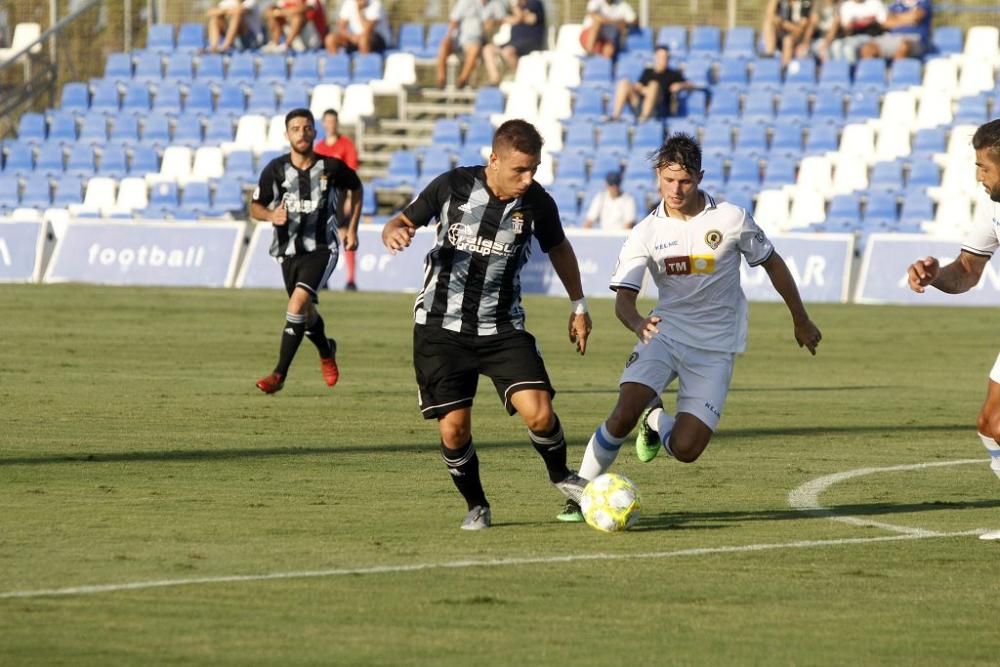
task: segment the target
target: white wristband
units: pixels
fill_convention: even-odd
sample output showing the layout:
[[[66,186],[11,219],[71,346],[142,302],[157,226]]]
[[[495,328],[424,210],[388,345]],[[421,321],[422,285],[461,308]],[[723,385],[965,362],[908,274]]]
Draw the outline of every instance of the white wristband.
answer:
[[[571,301],[571,304],[573,308],[573,314],[578,315],[586,314],[588,310],[586,299],[585,297],[580,299]]]

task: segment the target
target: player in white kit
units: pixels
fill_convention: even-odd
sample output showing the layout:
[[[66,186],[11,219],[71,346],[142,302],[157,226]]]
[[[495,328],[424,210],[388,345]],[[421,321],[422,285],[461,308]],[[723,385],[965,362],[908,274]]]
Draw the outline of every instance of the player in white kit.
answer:
[[[579,475],[592,480],[610,467],[629,433],[639,423],[636,446],[639,459],[649,462],[662,449],[681,462],[694,462],[704,451],[721,418],[730,383],[735,354],[745,350],[748,315],[747,301],[740,285],[741,256],[752,266],[762,266],[792,315],[795,340],[814,354],[822,336],[806,312],[794,281],[781,257],[747,211],[731,204],[718,202],[698,187],[703,177],[700,148],[692,136],[674,133],[653,156],[662,202],[628,234],[610,285],[617,292],[615,307],[617,318],[640,339],[628,359],[621,379],[617,405],[589,440]],[[637,311],[637,301],[645,272],[649,270],[658,289],[658,303],[647,317]],[[675,416],[664,410],[659,396],[674,379],[680,379]],[[578,507],[569,502],[558,518],[564,521],[582,521]]]
[[[997,205],[1000,200],[1000,119],[995,119],[979,127],[973,136],[972,143],[976,157],[976,178],[983,186],[991,201],[978,206],[976,219],[962,246],[959,258],[942,268],[937,258],[928,257],[916,261],[908,267],[909,286],[914,292],[923,293],[927,286],[933,286],[943,292],[954,294],[966,292],[978,284],[984,269],[995,251],[1000,247],[1000,209]],[[977,426],[979,437],[991,456],[991,468],[1000,478],[1000,382],[1000,355],[989,374],[986,399],[977,418]],[[1000,531],[990,531],[979,537],[989,540],[1000,540]]]

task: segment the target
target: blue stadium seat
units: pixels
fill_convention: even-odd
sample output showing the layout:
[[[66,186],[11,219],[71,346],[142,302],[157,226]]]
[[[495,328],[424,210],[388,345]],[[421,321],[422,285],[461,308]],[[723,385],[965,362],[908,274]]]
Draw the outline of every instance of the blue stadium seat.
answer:
[[[771,91],[766,89],[752,89],[746,97],[742,115],[743,119],[758,119],[767,121],[771,121],[774,117],[774,97]],[[792,94],[787,92],[781,98],[783,101],[785,96]]]
[[[246,109],[246,100],[243,89],[238,83],[227,82],[220,87],[217,103],[217,111],[224,112],[231,112],[237,114],[243,114]]]
[[[817,80],[816,61],[810,58],[798,59],[791,61],[786,69],[785,82],[785,86],[803,86],[808,88],[814,86]]]
[[[19,121],[17,135],[18,139],[24,142],[31,142],[40,143],[46,141],[46,132],[45,119],[42,114],[33,112],[25,112],[21,117]]]
[[[351,61],[349,56],[345,53],[339,53],[337,54],[327,54],[323,56],[320,61],[321,65],[320,69],[322,74],[321,81],[325,83],[335,84],[345,86],[351,82]]]
[[[933,128],[926,128],[918,130],[914,135],[911,146],[911,158],[915,161],[929,160],[933,154],[945,152],[947,139],[945,128],[939,127]]]
[[[99,112],[90,112],[84,118],[79,131],[78,140],[87,144],[88,149],[91,145],[98,144],[103,144],[108,141],[107,121],[107,117],[103,114]]]
[[[585,59],[581,75],[581,86],[598,88],[603,90],[610,91],[612,84],[613,63],[611,59],[600,56],[590,56]]]
[[[172,182],[159,182],[151,185],[149,189],[148,202],[149,209],[158,209],[165,212],[171,211],[179,206],[179,196],[177,184]]]
[[[474,106],[473,115],[486,116],[494,113],[498,114],[503,112],[505,103],[505,99],[502,92],[498,87],[486,86],[481,88],[477,91]]]
[[[864,59],[859,61],[855,69],[854,82],[854,87],[865,86],[876,86],[884,89],[886,82],[886,64],[884,60],[880,59]]]
[[[701,127],[704,123],[700,119],[686,118],[670,118],[667,124],[667,130],[669,134],[675,134],[682,133],[697,138]]]
[[[383,70],[383,55],[376,53],[369,53],[367,54],[358,54],[354,56],[352,83],[367,83],[373,80],[377,80],[382,78]]]
[[[745,60],[736,57],[726,56],[720,60],[717,81],[717,85],[723,85],[734,84],[742,87],[748,83],[747,68]]]
[[[181,207],[171,210],[164,210],[176,221],[197,221],[201,216],[201,211],[195,210],[191,210]]]
[[[743,123],[738,129],[738,135],[735,150],[739,153],[754,155],[759,157],[764,155],[768,152],[767,139],[767,126],[762,123]]]
[[[904,186],[902,174],[902,165],[897,161],[882,161],[874,164],[869,177],[869,190],[876,191],[902,192]]]
[[[865,208],[863,219],[866,226],[875,226],[881,224],[887,226],[893,224],[898,220],[897,207],[897,193],[887,190],[872,192],[869,196]]]
[[[683,74],[687,80],[700,87],[708,87],[711,83],[710,76],[712,65],[712,61],[703,57],[691,58],[684,63]]]
[[[786,89],[779,97],[779,102],[777,112],[778,122],[791,121],[798,121],[805,122],[809,119],[808,98],[806,93],[796,90],[790,90]]]
[[[140,53],[137,57],[134,70],[133,79],[140,81],[151,82],[158,82],[162,77],[162,60],[160,54],[156,53]]]
[[[857,193],[835,194],[831,199],[829,209],[827,215],[827,221],[843,220],[855,223],[861,221],[860,206],[860,198]]]
[[[377,212],[377,202],[375,192],[375,190],[370,183],[363,183],[362,202],[362,207],[361,214],[364,216],[374,216]]]
[[[150,92],[144,83],[138,81],[134,81],[127,86],[120,109],[124,112],[136,112],[145,113],[150,110]]]
[[[614,76],[616,80],[627,79],[634,82],[639,80],[643,71],[648,65],[650,58],[649,52],[645,51],[633,51],[619,54],[615,67]]]
[[[48,141],[57,141],[70,143],[75,142],[77,138],[76,119],[72,113],[62,110],[52,110],[49,115],[48,122],[49,126],[48,135]]]
[[[279,112],[286,113],[296,108],[309,108],[310,104],[310,97],[308,85],[303,82],[291,82],[284,88],[279,105]]]
[[[221,82],[225,77],[223,57],[219,54],[202,54],[197,61],[196,79],[201,82]]]
[[[205,115],[210,115],[214,110],[214,105],[212,91],[206,86],[200,85],[190,87],[183,105],[183,110],[190,113],[197,113]]]
[[[5,157],[4,162],[4,175],[26,175],[33,171],[34,167],[34,151],[31,145],[25,142],[15,140],[4,144]]]
[[[35,163],[35,172],[45,174],[51,176],[61,175],[65,170],[65,152],[61,145],[54,143],[40,145]]]
[[[830,120],[840,123],[844,122],[845,117],[844,102],[844,97],[839,91],[828,89],[816,94],[812,115],[813,122],[820,120]]]
[[[213,200],[213,211],[217,214],[224,212],[234,212],[243,211],[246,207],[246,200],[243,195],[241,182],[234,178],[225,177],[216,182]]]
[[[672,56],[683,58],[687,55],[688,50],[687,45],[687,30],[684,26],[676,25],[668,25],[660,28],[657,34],[656,45],[666,45],[671,52]]]
[[[587,182],[586,164],[585,160],[579,159],[564,152],[557,165],[556,174],[556,180],[564,185],[577,185],[581,186]]]
[[[599,177],[602,170],[605,174],[609,171],[622,169],[624,159],[628,156],[628,152],[615,147],[603,147],[599,146],[594,153],[591,163],[594,174]]]
[[[707,116],[711,119],[716,119],[727,118],[733,120],[739,117],[740,113],[739,104],[739,98],[734,95],[714,95],[711,100]]]
[[[910,166],[910,170],[906,186],[911,189],[916,188],[938,187],[941,183],[941,171],[939,166],[931,160],[914,160]]]
[[[171,82],[165,81],[157,87],[153,104],[153,109],[162,112],[172,114],[178,114],[182,111],[181,94],[180,88],[176,82]],[[203,90],[207,90],[207,87],[201,86],[192,87]]]
[[[96,171],[97,175],[110,177],[118,179],[125,177],[128,171],[127,164],[127,155],[124,147],[119,145],[108,144],[101,152],[98,165]]]
[[[3,173],[0,177],[0,212],[10,212],[5,209],[12,209],[16,207],[20,200],[20,186],[19,179],[12,174]]]
[[[664,138],[664,126],[662,122],[655,120],[650,120],[634,126],[634,133],[632,139],[632,151],[645,153],[657,149],[662,145]]]
[[[654,34],[653,29],[649,27],[638,27],[630,30],[626,37],[625,44],[625,50],[630,51],[652,51]]]
[[[424,25],[421,23],[402,23],[399,28],[397,43],[399,50],[406,53],[419,54],[424,50]]]
[[[696,26],[691,30],[689,50],[689,54],[705,54],[714,57],[720,56],[721,50],[721,32],[719,28],[714,26]]]
[[[88,177],[94,175],[96,169],[94,151],[90,145],[78,144],[71,149],[66,165],[66,172],[69,174]]]
[[[731,126],[727,120],[717,120],[711,119],[705,127],[701,143],[701,147],[704,154],[717,154],[728,156],[733,152]]]
[[[599,137],[597,145],[598,151],[608,151],[619,154],[623,156],[628,154],[629,150],[629,142],[628,135],[629,125],[622,122],[607,122],[599,125]]]
[[[308,53],[298,54],[294,59],[293,58],[290,79],[298,81],[304,81],[312,83],[318,82],[319,78],[319,59],[316,54]]]
[[[77,176],[68,174],[60,178],[57,182],[55,188],[55,193],[52,200],[53,207],[60,207],[64,208],[73,205],[81,204],[83,201],[82,180]]]
[[[744,189],[732,189],[726,191],[724,201],[749,211],[753,211],[753,199],[752,192]]]
[[[428,31],[426,37],[424,50],[422,52],[415,54],[418,58],[425,59],[431,59],[436,57],[441,42],[447,33],[448,23],[439,22],[428,25]]]
[[[465,146],[471,146],[476,149],[482,146],[488,146],[492,144],[493,128],[488,118],[484,117],[473,116],[466,119],[466,129],[464,143]]]
[[[728,30],[726,34],[722,52],[724,56],[734,56],[748,59],[755,56],[756,51],[754,42],[755,36],[753,28],[742,26],[736,26]]]
[[[573,152],[592,153],[596,146],[594,135],[594,123],[587,121],[575,120],[565,125],[564,152]]]
[[[450,151],[457,151],[462,144],[461,131],[458,121],[453,119],[440,119],[435,122],[432,133],[431,142],[432,146],[436,149],[438,148]]]
[[[252,54],[248,52],[237,52],[231,56],[226,73],[226,82],[241,83],[248,85],[256,78],[256,67],[254,58]]]
[[[426,151],[423,156],[420,168],[420,175],[424,177],[429,176],[435,177],[440,174],[448,171],[452,168],[453,162],[453,155],[450,151],[444,150],[439,150],[436,146],[431,150]]]
[[[459,153],[456,159],[457,166],[465,166],[482,165],[486,163],[483,157],[479,146],[466,144]]]
[[[108,81],[100,80],[94,88],[90,108],[96,111],[101,111],[111,113],[117,113],[120,108],[120,102],[118,86],[112,81]]]
[[[283,83],[288,80],[288,69],[286,57],[281,54],[263,54],[260,58],[257,78],[258,82]]]
[[[702,187],[711,191],[718,191],[723,189],[724,177],[724,169],[725,157],[720,154],[708,154],[703,156],[702,167],[705,173],[702,183]]]
[[[130,54],[115,52],[107,55],[104,73],[104,79],[111,80],[122,84],[132,78],[132,62]]]
[[[678,116],[687,117],[694,119],[703,119],[707,113],[708,101],[708,93],[704,90],[691,90],[687,91],[681,91],[677,98],[678,106]]]
[[[933,29],[931,37],[934,52],[944,55],[957,54],[962,53],[964,44],[963,36],[961,27],[955,26],[940,26]]]
[[[176,47],[178,51],[182,50],[187,51],[200,52],[206,47],[206,36],[204,24],[198,23],[186,23],[181,25],[178,31]]]
[[[796,183],[797,156],[775,154],[772,152],[767,161],[764,172],[764,180],[762,185],[762,189],[769,189],[780,188],[786,185],[790,185]]]
[[[776,87],[781,85],[781,65],[779,60],[772,58],[759,58],[754,60],[750,80],[751,86],[755,87],[766,86]]]
[[[646,153],[633,152],[628,156],[625,167],[625,175],[628,180],[646,182],[651,179],[653,167]]]
[[[25,181],[20,204],[22,207],[26,207],[43,209],[51,206],[51,190],[48,178],[30,178]]]
[[[848,98],[847,111],[847,122],[851,123],[858,122],[863,122],[869,119],[878,118],[880,113],[878,94],[856,91],[850,94]]]
[[[253,180],[256,175],[253,166],[252,154],[248,151],[242,150],[233,151],[226,157],[225,168],[225,172],[226,176],[236,178],[243,180]],[[206,142],[209,140],[206,135]]]
[[[160,168],[158,154],[154,151],[144,147],[134,151],[131,158],[129,166],[129,176],[143,176],[149,173],[158,173]]]
[[[276,149],[268,149],[260,152],[257,161],[257,166],[258,170],[261,170],[273,160],[281,156],[283,151]]]
[[[154,52],[164,53],[173,51],[175,47],[174,36],[174,26],[171,24],[153,24],[149,29],[146,50]]]
[[[580,120],[599,120],[605,114],[604,99],[604,93],[600,89],[594,88],[585,88],[581,87],[576,90],[573,112],[573,118]]]
[[[914,86],[919,86],[922,81],[922,62],[918,59],[912,58],[894,60],[889,71],[889,89],[904,89]]]
[[[988,120],[987,99],[986,95],[975,95],[977,96],[962,97],[957,100],[958,104],[953,121],[956,124],[970,124],[979,125],[984,123]],[[996,110],[1000,113],[1000,108]]]
[[[388,177],[398,182],[411,184],[415,182],[419,174],[416,157],[412,152],[404,150],[397,150],[391,154],[388,166]]]
[[[190,85],[194,77],[194,67],[193,58],[190,53],[175,53],[167,59],[165,75],[165,79]]]
[[[775,125],[770,147],[770,154],[782,154],[800,157],[803,150],[803,138],[801,125],[784,123]]]
[[[261,114],[267,116],[275,114],[277,107],[277,97],[274,86],[269,81],[259,80],[250,90],[247,112],[253,114]]]
[[[112,120],[112,126],[110,136],[110,141],[125,145],[133,145],[139,141],[139,122],[137,117],[133,115],[117,115]]]
[[[827,60],[824,64],[819,75],[818,86],[821,91],[832,89],[848,90],[851,86],[850,64],[846,61],[842,60]]]
[[[159,112],[152,112],[144,118],[142,130],[141,144],[148,149],[151,146],[164,146],[170,142],[170,120],[167,115]]]
[[[180,197],[180,206],[185,210],[198,212],[202,214],[208,214],[212,208],[209,185],[206,181],[189,181],[185,185]]]
[[[726,180],[726,185],[727,189],[731,189],[735,188],[756,191],[760,190],[761,178],[759,160],[745,156],[732,159],[729,176]]]
[[[90,101],[88,88],[86,84],[78,82],[72,82],[64,85],[62,90],[60,102],[60,108],[65,111],[72,111],[85,112],[90,106]]]
[[[929,221],[933,219],[933,202],[922,189],[909,188],[904,197],[899,219],[901,225],[915,225],[925,221]]]
[[[177,118],[171,143],[172,144],[196,148],[203,144],[202,124],[199,117],[195,114],[184,114]]]
[[[576,226],[580,222],[579,218],[580,214],[577,193],[576,189],[572,186],[557,182],[547,188],[558,209],[563,226]]]
[[[816,124],[809,127],[808,131],[808,135],[805,147],[805,153],[810,154],[823,153],[837,150],[839,143],[839,129],[836,125],[828,124]]]

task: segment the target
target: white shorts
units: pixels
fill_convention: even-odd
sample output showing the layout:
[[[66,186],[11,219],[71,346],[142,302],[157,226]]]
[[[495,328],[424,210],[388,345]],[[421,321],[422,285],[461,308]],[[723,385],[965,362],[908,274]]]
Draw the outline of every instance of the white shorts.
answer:
[[[637,343],[626,364],[620,383],[632,382],[647,386],[660,395],[675,378],[679,378],[679,384],[676,411],[692,414],[714,431],[721,418],[732,375],[735,354],[699,349],[667,338],[661,333],[648,343]]]
[[[1000,354],[997,358],[989,374],[989,379],[994,382],[1000,383]]]

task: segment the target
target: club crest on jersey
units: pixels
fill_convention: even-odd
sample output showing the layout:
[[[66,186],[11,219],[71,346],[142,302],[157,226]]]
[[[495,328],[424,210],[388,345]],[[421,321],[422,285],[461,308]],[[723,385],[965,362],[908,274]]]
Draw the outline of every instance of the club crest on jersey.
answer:
[[[517,235],[521,234],[523,232],[524,216],[522,211],[518,210],[511,213],[511,220],[514,234]]]
[[[709,274],[714,272],[715,257],[707,255],[695,255],[693,256],[686,256],[668,257],[663,260],[664,272],[668,275],[676,275]]]
[[[714,250],[718,248],[722,241],[722,233],[718,230],[713,229],[707,232],[704,238],[705,243],[712,249]]]

